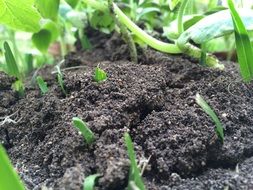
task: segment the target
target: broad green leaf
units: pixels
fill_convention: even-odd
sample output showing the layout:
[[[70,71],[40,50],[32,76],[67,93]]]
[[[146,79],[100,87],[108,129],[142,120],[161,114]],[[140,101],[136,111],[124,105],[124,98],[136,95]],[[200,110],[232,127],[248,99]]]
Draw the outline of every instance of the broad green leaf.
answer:
[[[9,75],[19,78],[21,77],[20,74],[16,61],[9,45],[7,42],[4,42],[5,56],[6,63],[7,67],[7,71]]]
[[[224,134],[222,125],[219,119],[215,113],[212,109],[202,97],[198,94],[196,94],[196,101],[199,106],[203,109],[205,113],[209,115],[215,124],[216,126],[215,130],[217,135],[223,143],[224,141]]]
[[[98,67],[96,67],[95,71],[94,80],[97,82],[101,82],[106,80],[107,78],[107,73],[103,70]]]
[[[60,34],[57,24],[57,23],[54,22],[48,19],[44,20],[43,19],[42,28],[43,29],[49,31],[51,34],[51,42],[54,42],[56,39],[57,41],[57,39]]]
[[[80,0],[64,0],[73,8],[75,8],[79,1]]]
[[[96,179],[101,175],[99,174],[95,174],[91,175],[85,178],[84,184],[83,186],[83,190],[94,190]]]
[[[25,186],[24,186],[16,172],[12,166],[10,161],[2,145],[0,143],[0,171],[1,169],[0,176],[0,184],[1,190],[25,190]]]
[[[50,19],[54,21],[56,21],[58,16],[58,12],[59,8],[60,0],[37,0],[35,1],[36,6],[43,17],[46,18]]]
[[[253,50],[248,33],[244,25],[244,24],[235,8],[232,0],[228,0],[229,9],[230,9],[233,20],[234,28],[235,32],[236,52],[237,50],[238,61],[240,65],[240,68],[241,74],[245,82],[246,81],[247,82],[253,79]]]
[[[79,118],[77,117],[73,117],[72,121],[74,126],[81,132],[84,138],[87,143],[88,144],[90,145],[91,144],[95,141],[95,137],[93,133],[88,127],[86,123]]]
[[[234,30],[233,22],[229,10],[224,10],[207,16],[185,31],[181,34],[178,40],[178,44],[180,45],[184,45],[185,44],[191,40],[198,44],[201,44],[215,38],[229,34],[233,32]],[[239,9],[238,11],[247,30],[253,30],[253,10],[249,9]]]
[[[44,29],[43,29],[38,32],[39,33],[34,33],[32,36],[32,41],[34,45],[35,45],[37,49],[41,51],[41,52],[45,54],[46,53],[47,53],[48,48],[51,42],[51,38],[52,38],[51,34],[48,30]]]
[[[41,89],[42,94],[46,94],[48,92],[48,88],[47,84],[43,79],[41,76],[37,76],[36,80],[38,85],[39,85],[40,91]]]
[[[40,28],[40,26],[39,22],[41,18],[41,17],[37,10],[33,7],[35,1],[31,0],[0,0],[0,24],[3,24],[8,26],[14,29],[19,30],[30,32],[38,32]]]
[[[130,168],[129,177],[128,186],[128,190],[131,190],[131,184],[133,181],[135,185],[141,190],[145,190],[145,187],[143,181],[141,177],[140,171],[137,165],[136,158],[135,154],[134,149],[133,143],[129,134],[127,133],[125,133],[124,136],[125,143],[127,147],[127,150],[131,165]]]

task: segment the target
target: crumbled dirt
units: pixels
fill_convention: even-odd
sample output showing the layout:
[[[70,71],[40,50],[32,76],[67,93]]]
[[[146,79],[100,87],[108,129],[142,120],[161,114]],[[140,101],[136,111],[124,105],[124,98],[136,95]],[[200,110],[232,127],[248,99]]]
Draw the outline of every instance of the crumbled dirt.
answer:
[[[241,82],[238,72],[238,67],[234,63],[226,62],[226,71],[220,71],[202,67],[187,58],[178,56],[171,56],[150,50],[141,51],[139,58],[140,64],[136,65],[128,61],[127,49],[123,46],[118,47],[113,39],[104,43],[92,52],[73,53],[68,56],[63,70],[65,86],[68,95],[64,96],[55,80],[49,82],[50,90],[46,95],[42,96],[38,88],[28,88],[24,98],[19,98],[11,89],[11,80],[0,72],[0,117],[7,116],[16,113],[10,118],[18,122],[6,122],[0,126],[0,139],[6,148],[13,163],[26,185],[28,189],[39,189],[45,187],[56,189],[81,189],[84,178],[92,174],[99,173],[102,177],[98,180],[97,189],[108,190],[120,190],[125,188],[128,182],[129,162],[123,138],[124,132],[128,131],[133,139],[138,161],[146,161],[150,156],[150,161],[143,175],[144,181],[147,189],[157,190],[180,189],[253,189],[253,131],[252,127],[253,119],[253,84],[245,84]],[[195,102],[195,94],[199,92],[213,108],[218,115],[225,128],[225,140],[223,146],[214,131],[214,124]],[[88,146],[76,129],[72,126],[71,121],[75,115],[85,120],[96,136],[94,145]],[[108,80],[99,84],[93,81],[93,70],[98,63],[108,74]],[[77,69],[70,67],[86,65]],[[113,57],[111,51],[117,52]]]

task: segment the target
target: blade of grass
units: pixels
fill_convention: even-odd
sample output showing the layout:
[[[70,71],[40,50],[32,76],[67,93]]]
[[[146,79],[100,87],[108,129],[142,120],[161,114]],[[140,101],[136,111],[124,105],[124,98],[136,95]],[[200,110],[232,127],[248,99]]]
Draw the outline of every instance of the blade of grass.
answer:
[[[216,126],[215,130],[217,135],[220,139],[222,142],[223,144],[224,140],[224,133],[222,125],[219,119],[215,113],[205,100],[197,93],[196,96],[196,101],[199,106],[203,109],[205,113],[209,115],[212,119]]]
[[[124,136],[126,147],[127,145],[127,150],[128,154],[131,164],[129,175],[128,190],[131,190],[132,183],[134,182],[137,187],[141,190],[145,190],[145,187],[141,177],[140,171],[137,165],[136,158],[134,150],[133,143],[129,134],[127,133],[126,132]]]
[[[41,76],[37,76],[36,80],[38,85],[39,85],[40,91],[41,89],[42,94],[46,94],[48,92],[48,88],[47,84],[43,79]]]
[[[83,190],[94,190],[94,188],[96,180],[100,175],[101,174],[94,174],[92,175],[91,175],[86,178],[85,179],[83,187]]]
[[[20,74],[16,61],[9,45],[8,42],[4,42],[5,55],[5,59],[6,61],[8,74],[15,77],[20,78]]]
[[[234,26],[235,34],[236,47],[239,65],[240,65],[240,69],[242,77],[245,82],[248,82],[253,79],[253,50],[248,33],[236,9],[232,0],[227,0],[228,5],[229,7],[233,22]]]
[[[2,190],[25,190],[25,188],[19,177],[12,166],[10,161],[2,145],[0,145],[0,170],[1,168],[0,177],[0,186]]]
[[[72,120],[73,124],[82,134],[84,138],[88,145],[92,144],[95,140],[95,137],[93,133],[88,127],[86,123],[79,118],[77,117],[73,117]]]

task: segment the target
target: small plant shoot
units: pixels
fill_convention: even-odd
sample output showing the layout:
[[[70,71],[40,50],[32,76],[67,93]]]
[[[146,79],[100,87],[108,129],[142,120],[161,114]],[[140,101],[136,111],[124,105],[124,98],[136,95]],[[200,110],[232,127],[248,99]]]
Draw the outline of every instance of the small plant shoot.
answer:
[[[48,88],[47,84],[41,76],[37,76],[36,80],[39,87],[42,93],[42,94],[46,94],[48,92]]]
[[[67,93],[64,86],[64,82],[62,73],[59,66],[56,66],[57,72],[57,80],[60,87],[65,96],[67,95]]]
[[[98,83],[102,82],[106,80],[107,80],[107,73],[98,66],[99,67],[96,67],[94,75],[94,80]]]
[[[224,136],[223,127],[219,119],[215,113],[205,100],[198,94],[196,94],[196,101],[199,106],[204,110],[205,113],[209,115],[215,124],[216,126],[215,130],[217,135],[220,139],[223,144],[224,140]]]
[[[73,117],[72,121],[75,128],[76,128],[80,131],[83,136],[85,141],[88,145],[92,144],[95,140],[95,137],[93,133],[88,127],[86,123],[79,118],[77,117]]]
[[[131,166],[130,167],[129,177],[128,184],[128,190],[131,190],[133,185],[131,184],[133,184],[141,190],[145,190],[145,187],[142,179],[141,176],[140,170],[137,165],[136,158],[135,154],[134,149],[133,143],[129,134],[127,133],[126,132],[124,136],[126,147],[127,145],[127,150],[130,161]]]
[[[83,190],[93,190],[95,189],[95,185],[96,181],[100,176],[100,174],[94,174],[92,175],[91,175],[85,178],[83,188]]]
[[[21,181],[15,170],[11,164],[11,163],[2,145],[0,145],[0,166],[1,170],[0,175],[0,186],[2,190],[25,190],[25,186],[24,185]]]
[[[227,0],[233,21],[235,33],[235,37],[237,54],[240,67],[241,74],[243,79],[247,82],[248,82],[253,79],[253,50],[249,35],[240,16],[235,8],[233,1],[234,0]]]

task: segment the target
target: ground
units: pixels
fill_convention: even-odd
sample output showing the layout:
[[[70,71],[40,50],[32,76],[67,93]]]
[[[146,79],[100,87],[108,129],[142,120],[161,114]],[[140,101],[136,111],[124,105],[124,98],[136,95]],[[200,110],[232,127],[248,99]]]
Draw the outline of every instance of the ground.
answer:
[[[119,43],[114,36],[109,39],[99,39],[100,43],[90,52],[78,52],[68,55],[62,69],[67,96],[63,94],[56,80],[55,74],[51,74],[53,68],[47,67],[38,72],[44,76],[51,90],[43,96],[37,86],[29,85],[26,91],[25,97],[21,98],[10,89],[13,79],[0,72],[0,117],[5,117],[14,113],[10,118],[17,122],[10,122],[0,123],[0,139],[3,143],[15,167],[28,189],[38,189],[45,187],[56,189],[81,189],[84,178],[92,174],[98,173],[102,175],[97,184],[97,189],[110,190],[120,190],[126,187],[128,178],[129,162],[123,138],[124,132],[128,131],[133,139],[138,161],[149,162],[143,173],[144,182],[147,189],[158,190],[164,190],[175,189],[179,190],[192,189],[198,190],[207,189],[253,189],[253,131],[252,127],[253,119],[253,84],[246,84],[242,82],[239,73],[238,65],[230,62],[224,62],[226,69],[222,71],[199,66],[197,61],[183,56],[173,56],[157,52],[151,49],[139,50],[139,64],[134,64],[129,61],[127,46]],[[214,132],[215,125],[212,121],[195,102],[195,93],[200,93],[216,112],[224,127],[225,139],[223,145]],[[93,145],[88,146],[71,122],[73,116],[81,117],[96,135],[96,140]],[[108,74],[108,80],[99,84],[93,81],[94,68],[98,63]],[[82,66],[75,69],[74,66]]]

